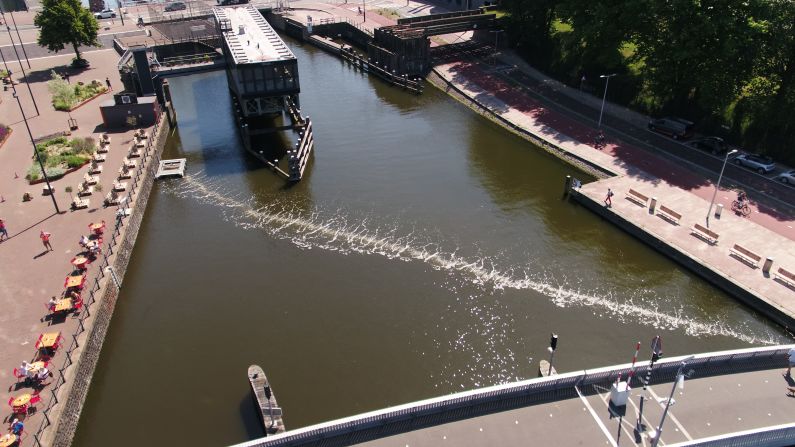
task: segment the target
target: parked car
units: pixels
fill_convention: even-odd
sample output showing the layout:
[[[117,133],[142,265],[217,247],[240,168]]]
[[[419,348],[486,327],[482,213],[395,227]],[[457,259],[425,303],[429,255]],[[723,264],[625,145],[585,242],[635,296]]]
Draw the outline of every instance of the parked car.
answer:
[[[164,9],[166,11],[175,11],[188,9],[185,3],[181,2],[174,2],[167,4]]]
[[[795,170],[791,170],[783,172],[774,178],[777,180],[782,182],[786,184],[795,185]]]
[[[704,150],[709,151],[713,154],[721,154],[727,152],[728,147],[722,138],[712,136],[694,140],[688,143],[691,146],[700,149]]]
[[[109,9],[106,9],[99,12],[95,13],[95,18],[100,19],[115,18],[116,14],[113,10]]]
[[[649,130],[668,135],[675,139],[683,139],[692,135],[694,123],[680,118],[669,117],[658,119],[653,119],[649,121],[648,126]]]
[[[735,164],[754,170],[761,174],[770,173],[775,169],[775,164],[770,157],[754,154],[740,154],[734,160]]]

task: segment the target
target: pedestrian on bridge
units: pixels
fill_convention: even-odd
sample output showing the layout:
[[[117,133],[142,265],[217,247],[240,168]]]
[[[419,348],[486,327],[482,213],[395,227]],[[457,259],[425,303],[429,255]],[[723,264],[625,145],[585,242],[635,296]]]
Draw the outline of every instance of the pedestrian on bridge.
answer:
[[[795,348],[791,348],[788,352],[788,368],[785,374],[787,377],[791,376],[791,370],[794,365],[795,367]]]

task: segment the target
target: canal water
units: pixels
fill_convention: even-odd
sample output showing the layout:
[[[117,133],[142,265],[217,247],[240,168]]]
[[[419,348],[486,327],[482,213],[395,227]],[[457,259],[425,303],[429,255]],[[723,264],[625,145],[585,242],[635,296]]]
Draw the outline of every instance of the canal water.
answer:
[[[357,72],[317,49],[289,42],[299,60],[302,110],[314,120],[317,146],[304,181],[292,187],[243,153],[235,131],[223,72],[176,78],[170,81],[180,125],[166,149],[165,158],[187,157],[188,177],[156,183],[75,439],[75,446],[202,445],[218,447],[262,436],[245,371],[252,362],[264,367],[284,412],[288,429],[444,394],[533,377],[553,331],[561,336],[555,360],[559,372],[631,361],[636,340],[646,345],[655,334],[661,334],[666,356],[787,341],[783,332],[721,292],[588,211],[561,198],[564,176],[592,179],[502,129],[431,87],[419,97],[397,90]],[[287,137],[271,144],[292,144]]]

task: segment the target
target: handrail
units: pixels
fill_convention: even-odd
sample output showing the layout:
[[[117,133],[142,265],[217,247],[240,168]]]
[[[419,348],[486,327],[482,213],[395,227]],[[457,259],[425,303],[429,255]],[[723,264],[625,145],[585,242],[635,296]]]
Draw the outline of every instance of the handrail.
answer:
[[[369,439],[364,431],[374,429],[372,438],[399,433],[412,425],[410,421],[422,419],[423,425],[446,423],[460,418],[461,410],[466,409],[466,416],[471,417],[509,408],[576,396],[574,387],[595,384],[611,384],[620,375],[625,378],[632,367],[631,363],[588,370],[579,371],[489,387],[410,403],[311,426],[270,437],[239,444],[236,447],[264,447],[300,445],[336,437],[356,437],[360,442]],[[698,354],[688,361],[688,368],[692,368],[700,375],[711,375],[778,367],[786,365],[788,351],[794,345],[788,345]],[[673,380],[682,361],[688,357],[680,356],[657,362],[654,368],[654,383]],[[635,377],[642,377],[648,366],[635,368]]]
[[[41,438],[43,431],[53,424],[49,414],[53,407],[59,403],[58,392],[62,385],[66,384],[65,370],[74,363],[72,356],[73,352],[79,347],[78,337],[86,331],[85,321],[91,316],[92,305],[98,300],[97,293],[105,290],[101,284],[106,276],[105,269],[110,266],[110,257],[114,252],[114,248],[121,242],[117,240],[121,234],[124,216],[124,209],[132,199],[139,185],[142,169],[138,169],[135,176],[126,200],[117,204],[117,217],[116,224],[103,252],[103,259],[97,274],[90,289],[82,310],[79,315],[77,328],[71,336],[72,340],[65,354],[64,362],[58,370],[58,376],[53,387],[49,387],[51,395],[45,408],[39,412],[45,417],[33,437],[34,446],[42,447]],[[152,148],[157,146],[157,142],[153,143],[154,139],[166,138],[158,133],[163,118],[161,113],[153,127],[151,133],[141,157],[141,167],[145,166],[150,156],[154,157],[147,170],[153,172],[157,168],[159,155],[155,149],[153,154]]]

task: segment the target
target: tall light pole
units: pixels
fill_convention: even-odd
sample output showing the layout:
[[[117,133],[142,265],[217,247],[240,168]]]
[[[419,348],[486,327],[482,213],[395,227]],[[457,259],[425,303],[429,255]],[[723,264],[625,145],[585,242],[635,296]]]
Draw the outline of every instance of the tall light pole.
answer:
[[[18,27],[16,23],[13,15],[13,11],[9,11],[10,15],[12,19],[12,23],[14,24],[15,31],[18,37],[20,44],[21,47],[26,60],[28,67],[31,68],[31,66],[25,50],[24,45],[19,32]]]
[[[706,218],[706,226],[709,227],[709,219],[714,203],[717,194],[722,178],[729,156],[739,151],[735,149],[727,152],[719,175],[708,211]]]
[[[598,123],[598,127],[601,127],[602,118],[606,99],[606,96],[610,78],[617,75],[616,73],[612,73],[614,74],[604,75],[600,75],[600,78],[602,78],[606,79],[605,87],[604,91],[603,100],[601,106],[599,118]]]
[[[15,89],[14,88],[13,96],[17,101],[32,145],[34,150],[35,155],[41,170],[53,203],[57,215],[61,213],[55,198],[55,192],[52,188],[41,157],[37,149],[30,129],[19,98]]]
[[[12,36],[10,27],[8,26],[6,21],[6,26],[11,42],[12,48],[13,48],[20,66],[26,85],[28,89],[37,115],[40,114],[34,97],[27,78],[22,61],[16,48],[16,46]],[[0,9],[0,13],[2,13],[2,9]],[[22,44],[21,40],[19,44]],[[13,85],[13,82],[10,83]]]
[[[495,48],[493,58],[493,65],[496,66],[497,55],[498,51],[498,40],[500,33],[504,32],[504,30],[492,30],[492,31],[495,35]]]
[[[683,370],[687,363],[695,357],[691,355],[683,360],[682,361],[678,370],[667,402],[659,424],[656,430],[651,447],[657,447],[662,433],[662,427],[668,413],[674,393],[678,385],[682,389],[684,385],[684,381],[685,375]]]

